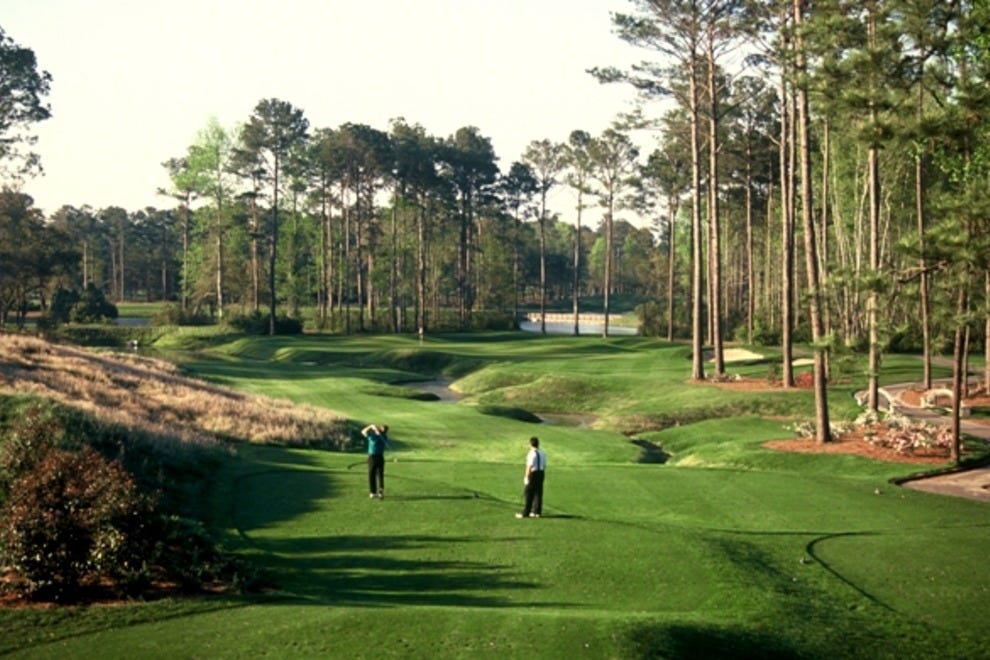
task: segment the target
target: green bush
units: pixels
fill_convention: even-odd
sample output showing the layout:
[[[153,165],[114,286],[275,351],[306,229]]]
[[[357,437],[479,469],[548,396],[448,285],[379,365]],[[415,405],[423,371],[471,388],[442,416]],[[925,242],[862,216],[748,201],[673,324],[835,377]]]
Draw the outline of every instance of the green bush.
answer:
[[[781,341],[781,332],[780,328],[768,324],[760,318],[755,318],[754,323],[753,342],[758,345],[765,346],[778,346]]]
[[[147,327],[121,326],[110,324],[68,324],[70,325],[44,326],[44,334],[46,338],[55,341],[63,341],[92,347],[124,348],[130,341],[135,341],[142,346],[146,346],[152,343],[163,334],[162,329]]]
[[[469,330],[473,332],[488,331],[504,331],[517,329],[516,324],[511,314],[502,313],[494,311],[477,311],[472,313],[470,320],[470,325]]]
[[[660,304],[655,302],[646,302],[636,307],[635,311],[639,321],[639,334],[643,336],[656,337],[665,336],[666,332],[665,321],[665,313]]]
[[[155,518],[149,531],[149,537],[156,539],[149,559],[151,576],[165,582],[177,584],[182,591],[191,592],[198,590],[205,584],[221,583],[237,587],[251,588],[259,580],[257,572],[253,568],[229,554],[222,552],[201,522],[180,516],[168,515]]]
[[[55,323],[63,323],[68,322],[71,309],[79,300],[79,292],[73,289],[63,289],[59,288],[54,294],[46,318]]]
[[[74,290],[60,289],[54,294],[49,311],[44,320],[46,325],[55,325],[68,322],[79,323],[99,323],[117,319],[118,313],[117,307],[107,300],[102,290],[91,283],[81,292]]]
[[[156,327],[169,326],[206,326],[211,325],[215,322],[210,315],[200,311],[182,310],[178,305],[167,305],[150,319],[149,324]]]
[[[253,313],[234,317],[229,320],[228,324],[237,331],[252,335],[268,335],[270,330],[270,316],[259,311]],[[282,315],[275,318],[275,335],[297,335],[303,333],[303,321]]]
[[[113,320],[118,317],[117,307],[107,300],[102,290],[90,283],[80,295],[79,301],[73,305],[70,311],[70,321],[77,323],[96,323]]]
[[[138,492],[133,480],[119,463],[108,461],[89,446],[75,452],[57,448],[45,441],[31,448],[35,456],[4,461],[29,467],[12,481],[0,514],[0,557],[18,575],[21,593],[39,600],[72,601],[77,599],[82,585],[106,576],[116,584],[130,584],[142,571],[145,539],[142,528],[150,509],[150,502]],[[14,453],[27,450],[27,443],[13,446]]]

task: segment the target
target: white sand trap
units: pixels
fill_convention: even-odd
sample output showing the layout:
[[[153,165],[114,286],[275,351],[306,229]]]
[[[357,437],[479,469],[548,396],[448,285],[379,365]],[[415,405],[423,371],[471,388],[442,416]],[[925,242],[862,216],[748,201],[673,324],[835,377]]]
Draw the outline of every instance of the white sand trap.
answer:
[[[755,353],[746,349],[736,348],[724,349],[723,356],[724,362],[732,362],[749,361],[762,359],[764,355]],[[807,366],[815,364],[813,358],[803,358],[792,361],[792,366]],[[711,349],[706,349],[704,354],[709,362],[714,361],[713,352]]]
[[[755,360],[762,359],[764,356],[745,349],[735,348],[730,348],[723,351],[723,358],[725,362],[733,362]]]
[[[748,350],[739,348],[730,348],[723,351],[723,358],[725,362],[730,362],[749,361],[762,359],[764,356]],[[814,360],[810,358],[804,358],[792,361],[792,366],[806,366],[814,364]],[[708,357],[708,361],[713,361],[712,350],[706,350],[706,357]]]

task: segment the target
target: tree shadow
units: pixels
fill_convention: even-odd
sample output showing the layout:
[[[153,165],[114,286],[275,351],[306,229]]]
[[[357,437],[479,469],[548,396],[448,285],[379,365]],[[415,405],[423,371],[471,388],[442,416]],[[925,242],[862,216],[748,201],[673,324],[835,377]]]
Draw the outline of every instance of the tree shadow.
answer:
[[[540,583],[525,579],[507,565],[454,559],[429,559],[394,556],[398,550],[427,555],[443,552],[442,546],[488,542],[485,538],[385,535],[294,538],[253,542],[253,547],[265,555],[264,563],[279,579],[278,587],[282,593],[323,604],[330,602],[355,606],[378,607],[417,605],[480,607],[521,607],[562,608],[574,606],[565,603],[522,602],[510,597],[509,593],[541,590]]]
[[[669,625],[659,624],[641,624],[628,628],[624,633],[625,645],[629,651],[629,657],[648,658],[712,658],[727,659],[760,658],[771,659],[808,658],[807,654],[779,636],[739,628],[678,624]]]
[[[323,535],[272,539],[259,531],[317,511],[341,491],[341,480],[346,468],[328,471],[314,456],[277,447],[253,447],[241,454],[242,461],[228,486],[227,525],[236,529],[238,539],[229,539],[238,553],[263,573],[261,583],[274,587],[280,599],[291,597],[291,602],[344,603],[359,606],[435,605],[485,607],[570,607],[567,603],[526,602],[511,595],[539,591],[541,586],[504,563],[466,560],[469,545],[490,542],[489,538],[458,535]],[[455,500],[473,499],[471,492],[466,494],[406,495],[388,499]],[[512,542],[514,538],[502,538],[502,542]]]
[[[317,462],[314,455],[277,446],[241,445],[237,447],[237,456],[230,459],[227,474],[218,475],[213,484],[215,509],[211,518],[216,517],[220,520],[208,520],[216,527],[232,527],[242,539],[249,539],[248,530],[260,528],[295,518],[318,509],[318,502],[333,496],[338,489],[335,479],[328,475],[325,467]],[[287,479],[291,479],[291,488],[287,488]],[[251,502],[252,506],[245,506],[244,502]]]

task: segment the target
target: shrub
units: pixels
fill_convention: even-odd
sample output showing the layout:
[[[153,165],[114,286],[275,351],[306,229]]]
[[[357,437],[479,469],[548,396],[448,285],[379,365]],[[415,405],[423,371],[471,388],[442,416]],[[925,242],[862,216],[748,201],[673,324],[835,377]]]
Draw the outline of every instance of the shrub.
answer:
[[[15,419],[6,435],[3,451],[0,455],[0,501],[6,498],[12,484],[18,477],[36,466],[45,448],[60,444],[64,439],[65,434],[63,425],[37,405],[32,405]]]
[[[161,330],[145,326],[121,326],[109,324],[67,324],[63,325],[45,327],[44,337],[52,341],[63,342],[94,347],[122,348],[132,341],[136,341],[141,346],[146,346],[151,344],[163,334]]]
[[[0,557],[21,579],[25,594],[37,599],[63,601],[76,600],[82,582],[105,576],[120,584],[127,584],[140,575],[144,550],[143,521],[150,511],[150,502],[138,492],[133,480],[119,463],[108,461],[92,448],[84,447],[75,453],[43,442],[35,462],[19,461],[28,466],[10,485],[7,499],[0,510]]]
[[[64,289],[60,288],[54,294],[46,317],[54,323],[63,323],[68,322],[72,306],[76,304],[79,300],[79,293],[73,289]]]
[[[195,591],[204,585],[249,586],[255,579],[250,569],[221,551],[198,520],[171,513],[183,510],[194,516],[216,456],[211,451],[191,445],[166,445],[140,435],[121,435],[121,429],[105,427],[69,409],[35,404],[25,407],[0,410],[0,425],[4,428],[0,456],[0,566],[12,573],[7,590],[36,600],[71,601],[109,593],[116,596],[158,595],[162,588]],[[154,501],[146,493],[155,493]]]
[[[177,305],[167,305],[158,313],[151,318],[149,324],[154,327],[171,326],[206,326],[211,325],[215,322],[210,315],[197,310],[183,310]]]
[[[229,321],[229,325],[236,330],[250,335],[267,335],[270,330],[270,316],[259,311],[250,314],[233,317]],[[275,318],[275,335],[292,335],[303,334],[303,324],[301,320],[282,315]]]
[[[116,319],[118,315],[117,307],[107,300],[102,290],[90,283],[82,293],[78,302],[72,308],[70,312],[70,320],[77,323],[90,323],[108,321]]]
[[[240,587],[253,587],[259,578],[257,572],[250,566],[221,550],[201,522],[180,516],[171,515],[156,517],[149,535],[156,540],[150,557],[151,571],[155,577],[169,583],[175,583],[184,591],[197,591],[206,584],[220,583]]]
[[[796,436],[800,438],[810,438],[815,436],[817,430],[815,421],[804,421],[796,422],[785,427],[793,431]],[[854,425],[853,423],[839,421],[839,422],[830,421],[829,425],[830,435],[834,438],[849,432],[853,429]]]
[[[79,323],[97,323],[117,319],[118,313],[117,307],[107,300],[102,290],[91,283],[81,292],[74,290],[60,289],[54,294],[48,315],[46,316],[45,323],[50,326],[68,322]]]
[[[638,330],[640,335],[644,336],[657,337],[665,335],[666,331],[665,323],[665,312],[657,302],[646,302],[636,307],[635,312],[639,320],[639,325]]]
[[[781,340],[781,333],[780,329],[766,323],[763,319],[758,317],[754,321],[754,325],[753,342],[758,345],[767,346],[776,346],[780,344]]]
[[[503,331],[516,329],[516,325],[512,315],[493,311],[477,311],[471,314],[470,325],[470,331],[476,332],[485,331]]]

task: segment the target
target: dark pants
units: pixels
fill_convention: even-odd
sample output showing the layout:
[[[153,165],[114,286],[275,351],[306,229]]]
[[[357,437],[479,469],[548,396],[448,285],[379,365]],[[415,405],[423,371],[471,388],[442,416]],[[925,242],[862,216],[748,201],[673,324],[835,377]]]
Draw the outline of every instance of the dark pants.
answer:
[[[523,514],[525,516],[542,514],[542,506],[545,471],[534,471],[530,473],[529,482],[524,489],[525,504]]]
[[[382,494],[384,491],[384,455],[378,454],[373,454],[368,456],[368,468],[369,490],[370,494]]]

